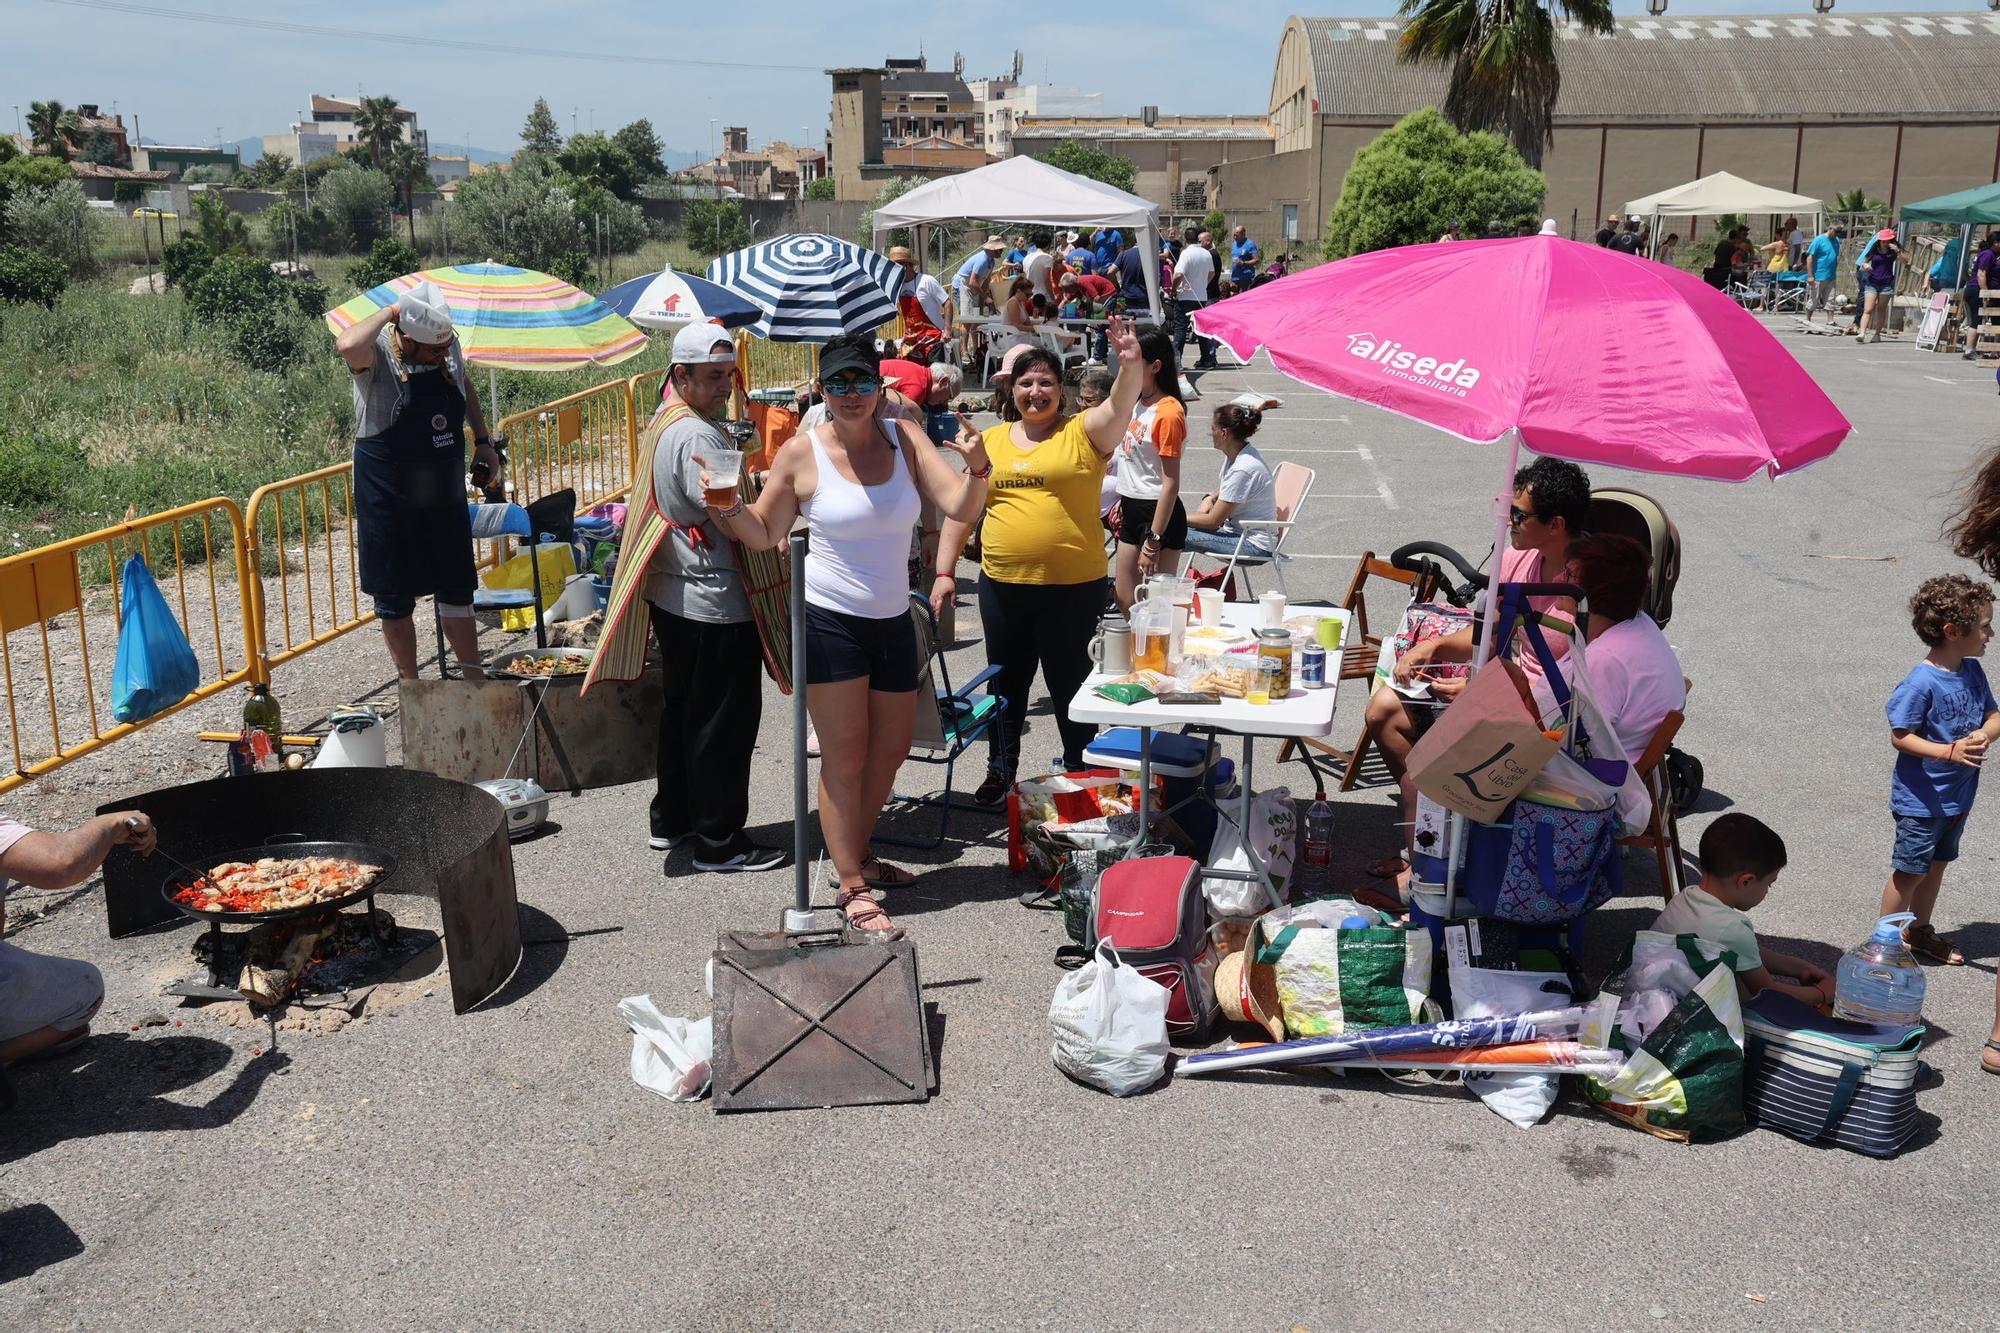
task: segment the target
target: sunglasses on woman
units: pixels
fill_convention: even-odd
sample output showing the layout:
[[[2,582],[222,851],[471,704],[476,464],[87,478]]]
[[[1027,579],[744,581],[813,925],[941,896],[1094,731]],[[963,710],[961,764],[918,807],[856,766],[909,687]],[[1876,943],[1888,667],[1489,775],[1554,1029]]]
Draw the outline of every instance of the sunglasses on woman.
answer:
[[[1510,506],[1509,515],[1509,523],[1511,528],[1518,528],[1528,521],[1540,517],[1535,512],[1523,510],[1517,507]]]
[[[823,395],[829,398],[841,398],[853,395],[866,397],[874,394],[880,389],[880,381],[875,378],[858,377],[838,378],[823,382]]]

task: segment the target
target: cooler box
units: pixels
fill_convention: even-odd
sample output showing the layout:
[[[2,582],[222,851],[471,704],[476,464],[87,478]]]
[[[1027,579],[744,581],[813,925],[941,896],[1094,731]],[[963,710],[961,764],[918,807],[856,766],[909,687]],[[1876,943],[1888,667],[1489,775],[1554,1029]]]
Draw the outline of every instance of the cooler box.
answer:
[[[1205,773],[1210,792],[1227,786],[1233,778],[1233,760],[1216,756],[1212,740],[1171,732],[1154,731],[1150,754],[1152,769],[1163,781],[1166,808],[1176,808],[1175,820],[1205,863],[1211,851],[1218,819],[1213,806],[1206,801],[1191,800],[1203,787]],[[1140,728],[1119,726],[1101,733],[1084,751],[1085,762],[1093,766],[1135,773],[1140,769]]]

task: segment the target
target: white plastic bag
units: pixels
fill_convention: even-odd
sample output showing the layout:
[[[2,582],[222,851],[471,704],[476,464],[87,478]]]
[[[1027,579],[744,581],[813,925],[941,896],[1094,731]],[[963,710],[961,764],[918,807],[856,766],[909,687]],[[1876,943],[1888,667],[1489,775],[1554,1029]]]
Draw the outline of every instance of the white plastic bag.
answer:
[[[1563,1008],[1572,1002],[1570,980],[1561,973],[1476,968],[1469,964],[1467,930],[1477,930],[1477,921],[1470,926],[1450,926],[1444,931],[1454,1018],[1498,1017]],[[1532,1128],[1545,1117],[1558,1092],[1558,1076],[1553,1072],[1515,1071],[1467,1074],[1464,1082],[1488,1107],[1517,1127]]]
[[[711,1077],[712,1029],[710,1017],[693,1020],[663,1015],[647,994],[623,998],[617,1008],[632,1030],[631,1077],[639,1086],[675,1102],[693,1102],[708,1094]]]
[[[1168,1050],[1165,1013],[1170,997],[1165,987],[1120,962],[1112,944],[1101,941],[1093,958],[1058,981],[1048,1015],[1054,1035],[1052,1057],[1056,1066],[1071,1077],[1117,1096],[1129,1096],[1155,1084],[1165,1072]]]
[[[1239,807],[1233,805],[1221,810],[1208,864],[1213,869],[1252,874],[1261,863],[1281,904],[1288,898],[1296,858],[1298,817],[1287,787],[1277,787],[1256,795],[1251,802],[1250,833],[1248,839],[1234,821]],[[1271,907],[1260,881],[1204,876],[1202,888],[1212,914],[1219,917],[1253,917]]]

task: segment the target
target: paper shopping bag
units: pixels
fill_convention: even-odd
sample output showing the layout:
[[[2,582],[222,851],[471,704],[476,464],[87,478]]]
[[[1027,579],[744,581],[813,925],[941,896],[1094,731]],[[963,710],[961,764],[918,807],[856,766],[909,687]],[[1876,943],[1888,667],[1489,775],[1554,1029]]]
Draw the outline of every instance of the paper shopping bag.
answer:
[[[1417,790],[1449,809],[1482,824],[1492,824],[1558,750],[1557,743],[1545,737],[1501,663],[1493,662],[1482,668],[1411,750],[1407,767]]]

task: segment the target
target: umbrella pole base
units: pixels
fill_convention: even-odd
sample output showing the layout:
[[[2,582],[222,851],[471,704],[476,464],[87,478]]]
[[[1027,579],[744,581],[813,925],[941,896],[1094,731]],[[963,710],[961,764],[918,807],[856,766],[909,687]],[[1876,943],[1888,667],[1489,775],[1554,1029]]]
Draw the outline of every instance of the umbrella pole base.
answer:
[[[787,933],[810,931],[814,928],[815,912],[810,908],[803,910],[788,908],[783,912],[783,930]]]

